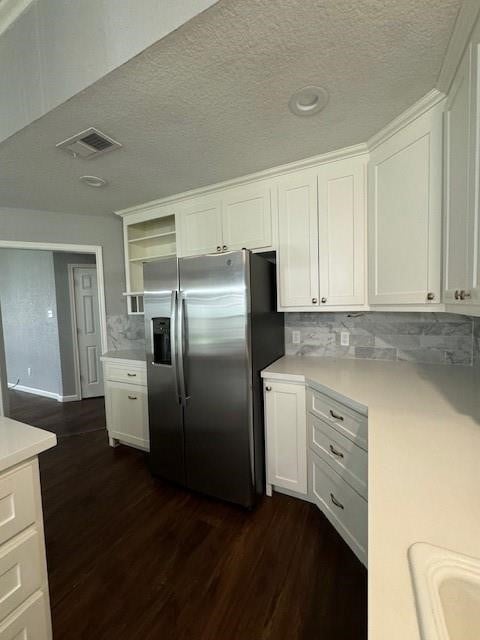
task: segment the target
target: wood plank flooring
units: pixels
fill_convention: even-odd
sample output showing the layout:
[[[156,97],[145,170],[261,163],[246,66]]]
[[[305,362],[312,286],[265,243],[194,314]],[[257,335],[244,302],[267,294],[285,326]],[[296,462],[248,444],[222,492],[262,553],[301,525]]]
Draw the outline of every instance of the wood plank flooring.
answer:
[[[315,506],[276,493],[272,499],[264,499],[253,513],[200,496],[152,479],[148,471],[144,454],[126,447],[108,448],[105,431],[88,431],[91,424],[98,425],[102,415],[85,419],[84,434],[61,438],[56,448],[41,455],[40,461],[54,633],[54,640],[361,640],[366,638],[367,587],[365,570]],[[49,410],[43,402],[35,409],[30,397],[24,400],[20,397],[11,417],[27,416],[29,422],[47,428],[50,415],[58,432],[62,431],[55,400]],[[65,433],[71,432],[69,411],[75,424],[81,410],[70,403],[62,407]]]

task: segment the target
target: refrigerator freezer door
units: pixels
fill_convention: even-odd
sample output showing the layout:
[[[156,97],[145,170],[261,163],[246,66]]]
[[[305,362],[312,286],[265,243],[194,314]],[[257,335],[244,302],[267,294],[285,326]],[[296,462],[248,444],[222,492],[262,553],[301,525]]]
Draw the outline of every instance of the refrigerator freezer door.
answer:
[[[183,304],[183,368],[186,400],[184,409],[186,480],[189,487],[204,493],[246,506],[254,504],[252,405],[251,386],[252,382],[249,327],[249,253],[244,251],[179,259],[180,293],[179,304]]]
[[[180,399],[176,346],[178,294],[178,262],[173,258],[144,264],[144,284],[145,290],[144,303],[149,417],[150,445],[150,466],[153,473],[171,481],[181,484],[185,482],[183,415]]]

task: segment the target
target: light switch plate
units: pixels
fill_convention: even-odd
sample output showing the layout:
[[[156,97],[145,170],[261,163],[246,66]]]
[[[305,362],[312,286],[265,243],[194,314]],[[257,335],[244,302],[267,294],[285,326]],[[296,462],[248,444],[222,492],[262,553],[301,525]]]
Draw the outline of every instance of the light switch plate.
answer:
[[[345,332],[341,332],[341,338],[340,340],[341,346],[349,346],[350,341],[349,340],[349,336],[350,336],[349,332],[343,331]]]
[[[301,340],[301,336],[300,331],[295,331],[297,330],[293,331],[292,332],[292,343],[295,344],[300,344]]]

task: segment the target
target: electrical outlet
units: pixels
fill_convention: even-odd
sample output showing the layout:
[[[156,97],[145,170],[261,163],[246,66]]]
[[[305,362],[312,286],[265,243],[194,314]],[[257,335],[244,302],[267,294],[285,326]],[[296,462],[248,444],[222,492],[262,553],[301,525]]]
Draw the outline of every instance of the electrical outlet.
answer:
[[[340,344],[343,346],[349,346],[350,341],[349,338],[350,335],[349,332],[344,331],[342,332],[341,333],[340,340]]]
[[[301,336],[300,331],[292,331],[292,343],[295,344],[300,344],[301,340]]]
[[[28,366],[27,371],[28,376],[31,376],[32,374],[32,370],[30,366],[29,368]]]
[[[47,309],[47,317],[49,318],[53,318],[53,310],[49,309],[48,311]]]

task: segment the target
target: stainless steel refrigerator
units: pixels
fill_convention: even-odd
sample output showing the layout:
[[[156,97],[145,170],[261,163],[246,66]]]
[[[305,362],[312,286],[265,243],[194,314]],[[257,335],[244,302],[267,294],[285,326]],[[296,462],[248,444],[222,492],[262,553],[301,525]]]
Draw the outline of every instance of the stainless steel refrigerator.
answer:
[[[275,267],[263,257],[242,251],[183,258],[164,259],[144,264],[144,303],[146,338],[151,470],[154,474],[199,492],[248,507],[253,507],[256,496],[264,490],[264,444],[262,390],[260,371],[284,353],[283,314],[276,312]]]

